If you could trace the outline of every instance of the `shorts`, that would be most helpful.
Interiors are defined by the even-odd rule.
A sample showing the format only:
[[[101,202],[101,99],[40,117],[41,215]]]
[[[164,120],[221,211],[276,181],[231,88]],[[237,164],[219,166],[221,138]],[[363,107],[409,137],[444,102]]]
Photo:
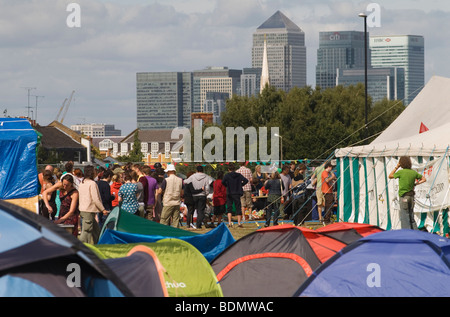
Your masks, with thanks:
[[[324,206],[325,204],[325,200],[323,192],[321,190],[320,188],[320,190],[316,190],[317,204],[319,206]]]
[[[241,207],[244,208],[252,208],[253,204],[252,199],[252,192],[250,191],[244,191],[244,192],[240,199],[241,201]]]
[[[225,205],[214,206],[213,213],[213,214],[217,216],[222,215],[226,213],[226,205],[224,204]]]

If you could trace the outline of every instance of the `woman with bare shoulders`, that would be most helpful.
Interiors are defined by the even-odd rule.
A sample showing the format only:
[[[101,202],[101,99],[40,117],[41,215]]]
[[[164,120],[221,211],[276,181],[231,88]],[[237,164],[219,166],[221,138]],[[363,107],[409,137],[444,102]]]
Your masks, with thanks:
[[[59,215],[59,219],[55,220],[55,224],[72,225],[73,227],[72,234],[76,237],[78,237],[78,219],[79,213],[78,206],[79,194],[77,190],[74,186],[74,180],[72,175],[64,175],[61,180],[62,185],[59,189],[59,196],[61,203]],[[47,198],[51,194],[59,188],[53,186],[43,192],[43,199],[50,213],[54,209],[51,207]]]

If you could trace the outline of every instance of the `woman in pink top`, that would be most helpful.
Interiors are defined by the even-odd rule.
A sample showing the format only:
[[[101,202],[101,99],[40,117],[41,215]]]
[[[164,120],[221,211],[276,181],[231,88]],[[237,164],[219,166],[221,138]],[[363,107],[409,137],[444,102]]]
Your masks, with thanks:
[[[96,219],[96,214],[106,212],[102,202],[97,183],[94,181],[95,177],[95,168],[92,166],[87,166],[84,170],[84,179],[80,184],[78,189],[79,193],[79,206],[81,221],[81,226],[82,230],[79,240],[85,243],[96,244],[98,241],[100,234],[100,228]]]

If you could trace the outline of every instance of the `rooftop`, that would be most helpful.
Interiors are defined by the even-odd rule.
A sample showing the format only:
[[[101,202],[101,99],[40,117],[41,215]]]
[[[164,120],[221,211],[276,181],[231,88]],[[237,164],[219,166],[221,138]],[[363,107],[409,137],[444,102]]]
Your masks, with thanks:
[[[302,30],[293,22],[282,13],[278,11],[274,14],[260,26],[259,26],[257,30],[272,29],[286,29],[289,31],[294,31],[301,32]]]

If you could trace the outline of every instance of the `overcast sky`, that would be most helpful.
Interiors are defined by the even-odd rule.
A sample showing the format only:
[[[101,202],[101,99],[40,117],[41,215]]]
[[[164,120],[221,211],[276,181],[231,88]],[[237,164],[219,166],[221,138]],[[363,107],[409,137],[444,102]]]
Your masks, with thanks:
[[[6,109],[9,116],[22,116],[28,114],[28,90],[24,87],[35,87],[29,93],[38,96],[37,119],[39,124],[46,125],[55,119],[64,100],[75,90],[74,97],[64,121],[65,125],[80,123],[101,123],[114,124],[125,136],[136,128],[136,72],[177,71],[192,71],[211,66],[225,66],[235,69],[251,67],[252,33],[266,20],[279,9],[305,32],[307,50],[308,84],[315,86],[315,70],[319,31],[363,30],[363,21],[357,14],[366,11],[368,4],[376,1],[284,0],[82,0],[77,1],[55,0],[0,0],[0,112]],[[434,75],[450,77],[450,2],[442,0],[431,1],[417,0],[383,0],[375,2],[381,6],[381,27],[368,28],[371,35],[396,35],[400,34],[421,35],[425,37],[425,78],[426,82]],[[67,27],[67,19],[71,12],[66,11],[68,4],[76,2],[81,8],[81,27]],[[36,96],[30,98],[31,114],[35,116]]]

